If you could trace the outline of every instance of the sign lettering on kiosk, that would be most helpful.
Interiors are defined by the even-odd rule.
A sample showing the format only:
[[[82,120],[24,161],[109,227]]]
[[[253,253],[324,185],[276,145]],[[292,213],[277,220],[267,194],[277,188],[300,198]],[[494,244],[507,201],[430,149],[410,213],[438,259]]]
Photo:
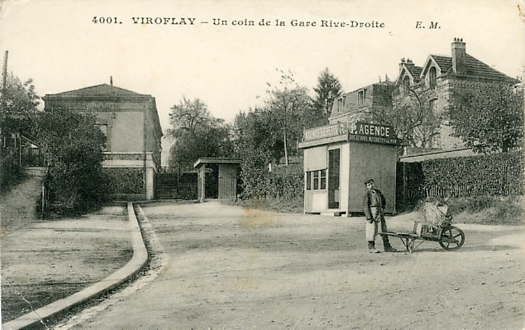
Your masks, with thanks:
[[[393,128],[390,126],[376,124],[362,123],[357,123],[355,130],[353,134],[365,135],[370,136],[386,138],[393,138]]]
[[[345,142],[346,141],[367,142],[385,144],[398,144],[399,142],[394,132],[393,127],[385,125],[357,122],[359,123],[339,123],[308,129],[304,131],[303,143],[310,143],[315,140],[322,140],[329,138],[344,137]]]
[[[341,129],[341,125],[339,124],[331,124],[333,125],[328,125],[310,129],[304,131],[304,141],[307,141],[319,139],[327,137],[330,137],[339,135],[344,134]]]

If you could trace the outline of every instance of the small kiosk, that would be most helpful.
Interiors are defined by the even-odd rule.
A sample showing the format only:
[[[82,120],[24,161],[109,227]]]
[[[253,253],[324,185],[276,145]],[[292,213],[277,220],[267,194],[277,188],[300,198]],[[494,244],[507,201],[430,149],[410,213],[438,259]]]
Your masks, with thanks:
[[[221,158],[199,158],[194,165],[198,172],[198,199],[200,202],[204,202],[206,198],[229,200],[236,200],[237,192],[237,183],[238,169],[242,160]]]
[[[374,178],[377,188],[381,190],[387,199],[386,213],[395,213],[397,145],[399,141],[395,136],[393,128],[388,126],[364,123],[349,124],[338,123],[310,129],[304,131],[303,141],[299,144],[299,148],[304,150],[304,175],[305,179],[304,212],[311,213],[341,215],[345,213],[348,217],[352,213],[363,212],[362,200],[365,190],[364,181],[369,178]]]

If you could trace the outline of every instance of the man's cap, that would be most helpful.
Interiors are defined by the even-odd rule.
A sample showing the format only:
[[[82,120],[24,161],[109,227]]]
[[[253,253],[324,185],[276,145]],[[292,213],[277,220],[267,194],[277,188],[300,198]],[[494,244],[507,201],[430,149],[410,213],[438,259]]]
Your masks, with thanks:
[[[364,182],[364,185],[367,185],[369,183],[374,183],[374,179],[370,179],[372,178],[369,179]]]

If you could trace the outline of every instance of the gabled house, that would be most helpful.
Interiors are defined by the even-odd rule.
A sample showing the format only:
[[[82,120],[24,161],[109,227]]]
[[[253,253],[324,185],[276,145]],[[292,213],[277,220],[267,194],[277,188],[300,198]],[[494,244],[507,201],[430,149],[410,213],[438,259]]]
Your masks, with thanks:
[[[118,199],[153,199],[155,188],[155,175],[161,167],[161,143],[162,131],[156,105],[155,98],[150,95],[137,93],[115,86],[111,83],[98,85],[55,94],[47,94],[43,99],[45,103],[45,110],[52,111],[53,107],[66,106],[73,110],[94,113],[97,118],[97,125],[107,137],[103,166],[105,172],[109,175],[111,182],[108,194]]]
[[[372,84],[342,95],[334,101],[331,114],[329,120],[330,124],[341,123],[347,123],[354,124],[358,122],[381,123],[381,113],[384,109],[393,107],[397,104],[410,102],[410,96],[415,94],[424,103],[424,107],[437,119],[436,125],[426,129],[431,131],[424,133],[430,136],[417,150],[406,150],[410,153],[421,151],[451,150],[464,148],[462,141],[458,138],[453,136],[453,129],[443,114],[450,103],[455,92],[466,89],[476,88],[480,84],[499,84],[516,85],[519,81],[496,70],[466,52],[466,43],[461,39],[455,38],[451,45],[451,56],[429,54],[422,66],[415,65],[412,60],[403,58],[399,64],[399,73],[395,82],[386,81]]]
[[[421,95],[425,92],[425,98],[435,115],[443,120],[437,133],[426,147],[448,150],[462,148],[463,144],[459,138],[453,136],[453,129],[448,125],[448,121],[442,115],[449,104],[454,93],[461,90],[475,88],[481,84],[502,84],[513,85],[519,81],[496,70],[485,63],[468,54],[466,50],[466,44],[461,38],[455,38],[451,45],[451,56],[429,54],[422,67],[417,66],[409,59],[402,59],[399,65],[399,74],[396,80],[396,88],[392,96],[393,102],[399,102],[409,94],[410,90]]]

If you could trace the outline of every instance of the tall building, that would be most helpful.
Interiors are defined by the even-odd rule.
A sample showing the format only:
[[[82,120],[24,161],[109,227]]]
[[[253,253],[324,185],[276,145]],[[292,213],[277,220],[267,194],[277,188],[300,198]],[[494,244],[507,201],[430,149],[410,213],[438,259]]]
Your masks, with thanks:
[[[54,107],[65,106],[76,111],[95,113],[97,120],[97,125],[107,137],[103,166],[105,172],[109,175],[111,182],[108,194],[117,199],[130,199],[134,200],[154,198],[155,184],[155,176],[161,165],[161,143],[162,131],[159,120],[155,99],[152,95],[140,94],[118,87],[111,85],[103,84],[55,94],[47,94],[43,99],[45,103],[45,111],[52,111]]]

